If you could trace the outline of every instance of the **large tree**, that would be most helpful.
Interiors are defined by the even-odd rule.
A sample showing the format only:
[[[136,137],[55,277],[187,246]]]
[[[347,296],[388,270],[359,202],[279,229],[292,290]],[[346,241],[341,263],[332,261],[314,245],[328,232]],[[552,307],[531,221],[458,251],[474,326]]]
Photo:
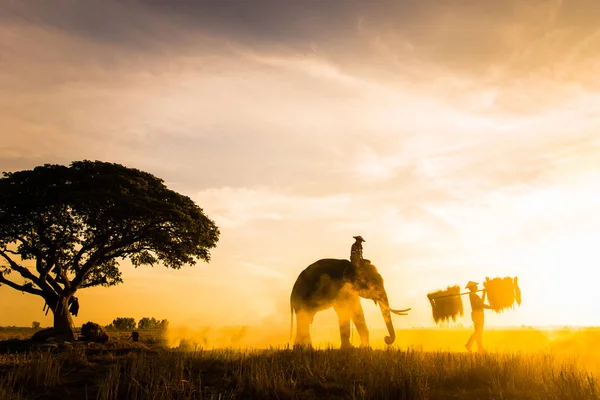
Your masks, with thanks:
[[[169,268],[178,269],[185,264],[193,265],[198,260],[210,261],[210,249],[215,247],[219,237],[218,228],[191,199],[167,188],[162,180],[148,173],[117,164],[86,160],[73,162],[68,166],[47,164],[33,169],[3,174],[0,183],[0,283],[20,291],[42,297],[54,315],[54,326],[57,336],[66,340],[74,339],[72,319],[69,310],[69,301],[78,290],[95,286],[112,286],[122,282],[119,260],[129,259],[134,266],[162,264]],[[15,280],[13,272],[19,275]]]

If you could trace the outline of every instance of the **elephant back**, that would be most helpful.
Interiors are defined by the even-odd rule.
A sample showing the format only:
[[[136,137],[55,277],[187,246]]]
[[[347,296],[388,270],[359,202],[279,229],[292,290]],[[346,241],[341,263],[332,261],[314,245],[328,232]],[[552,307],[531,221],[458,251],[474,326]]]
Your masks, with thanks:
[[[324,300],[335,297],[343,285],[345,273],[352,265],[349,260],[341,259],[321,259],[310,265],[300,273],[293,287],[291,297],[292,303],[298,305],[309,305],[316,308],[319,304],[310,304],[317,299]]]
[[[344,275],[344,271],[348,268],[352,266],[351,262],[346,259],[321,259],[308,266],[300,275],[301,276],[305,275],[308,279],[313,278],[323,275],[327,275],[333,279],[337,279],[341,280]]]

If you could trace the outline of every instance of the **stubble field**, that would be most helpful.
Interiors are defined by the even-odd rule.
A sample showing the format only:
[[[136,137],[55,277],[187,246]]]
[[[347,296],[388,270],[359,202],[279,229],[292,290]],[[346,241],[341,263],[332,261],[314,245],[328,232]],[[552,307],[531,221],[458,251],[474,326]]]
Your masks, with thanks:
[[[456,351],[431,351],[425,346],[406,346],[402,343],[388,349],[372,349],[299,351],[282,348],[260,349],[238,348],[221,349],[200,347],[191,341],[180,342],[177,347],[170,348],[151,334],[142,335],[146,342],[134,343],[124,340],[128,332],[114,333],[107,345],[79,343],[39,348],[31,351],[0,355],[0,399],[290,399],[592,399],[600,399],[600,390],[597,380],[597,344],[600,340],[600,331],[588,330],[569,334],[560,332],[564,340],[553,341],[554,347],[532,351],[522,349],[513,351],[495,350],[482,355]],[[399,338],[410,340],[411,334],[430,341],[454,335],[461,339],[469,331],[414,331],[398,331]],[[531,342],[532,333],[524,331],[521,335],[522,344],[539,345],[540,340]],[[489,342],[494,343],[494,333],[488,332]],[[495,334],[506,338],[507,333],[499,331]],[[518,336],[513,332],[511,338],[515,344]]]

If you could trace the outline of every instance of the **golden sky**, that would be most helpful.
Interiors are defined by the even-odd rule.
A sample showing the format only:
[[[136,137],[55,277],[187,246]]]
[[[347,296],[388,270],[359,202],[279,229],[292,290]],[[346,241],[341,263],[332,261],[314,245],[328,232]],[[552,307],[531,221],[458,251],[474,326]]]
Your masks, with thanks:
[[[148,171],[164,179],[169,187],[194,199],[218,225],[223,233],[210,263],[176,270],[123,267],[125,283],[118,287],[87,289],[79,292],[81,309],[77,324],[92,320],[107,324],[116,316],[168,318],[173,325],[289,324],[289,293],[297,275],[317,258],[348,258],[353,234],[365,237],[364,256],[379,266],[393,308],[413,307],[408,317],[394,317],[395,327],[434,326],[426,294],[438,288],[496,276],[519,275],[524,302],[521,308],[487,318],[488,325],[597,325],[600,297],[597,286],[600,264],[600,58],[599,2],[593,1],[392,1],[364,2],[356,0],[303,1],[131,2],[61,0],[53,2],[4,1],[0,11],[0,171],[30,169],[37,165],[87,159],[115,162]],[[2,287],[0,291],[0,325],[28,325],[34,320],[51,323],[42,313],[43,300]],[[384,327],[378,308],[370,300],[363,303],[370,328]]]

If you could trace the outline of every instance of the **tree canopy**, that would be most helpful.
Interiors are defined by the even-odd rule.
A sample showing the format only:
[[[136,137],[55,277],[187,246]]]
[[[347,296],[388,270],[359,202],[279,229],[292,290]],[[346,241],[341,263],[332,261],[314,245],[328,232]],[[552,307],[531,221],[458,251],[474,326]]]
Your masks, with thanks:
[[[219,237],[219,229],[190,198],[167,188],[162,180],[149,173],[117,164],[88,160],[71,162],[70,166],[48,164],[29,170],[3,173],[0,185],[0,283],[21,291],[43,297],[55,315],[55,329],[57,312],[68,315],[67,300],[79,289],[95,286],[112,286],[122,282],[119,261],[129,259],[134,266],[161,264],[169,268],[178,269],[187,264],[194,265],[197,260],[210,261],[210,248],[215,247]],[[20,274],[21,279],[12,279],[12,272]]]
[[[135,329],[136,327],[136,323],[134,318],[128,317],[118,317],[111,321],[113,322],[106,327],[109,328],[113,328],[118,330],[122,330]]]
[[[153,317],[151,318],[147,317],[143,317],[138,323],[138,328],[141,329],[159,329],[164,330],[168,329],[169,321],[165,319],[161,320],[158,320]]]

